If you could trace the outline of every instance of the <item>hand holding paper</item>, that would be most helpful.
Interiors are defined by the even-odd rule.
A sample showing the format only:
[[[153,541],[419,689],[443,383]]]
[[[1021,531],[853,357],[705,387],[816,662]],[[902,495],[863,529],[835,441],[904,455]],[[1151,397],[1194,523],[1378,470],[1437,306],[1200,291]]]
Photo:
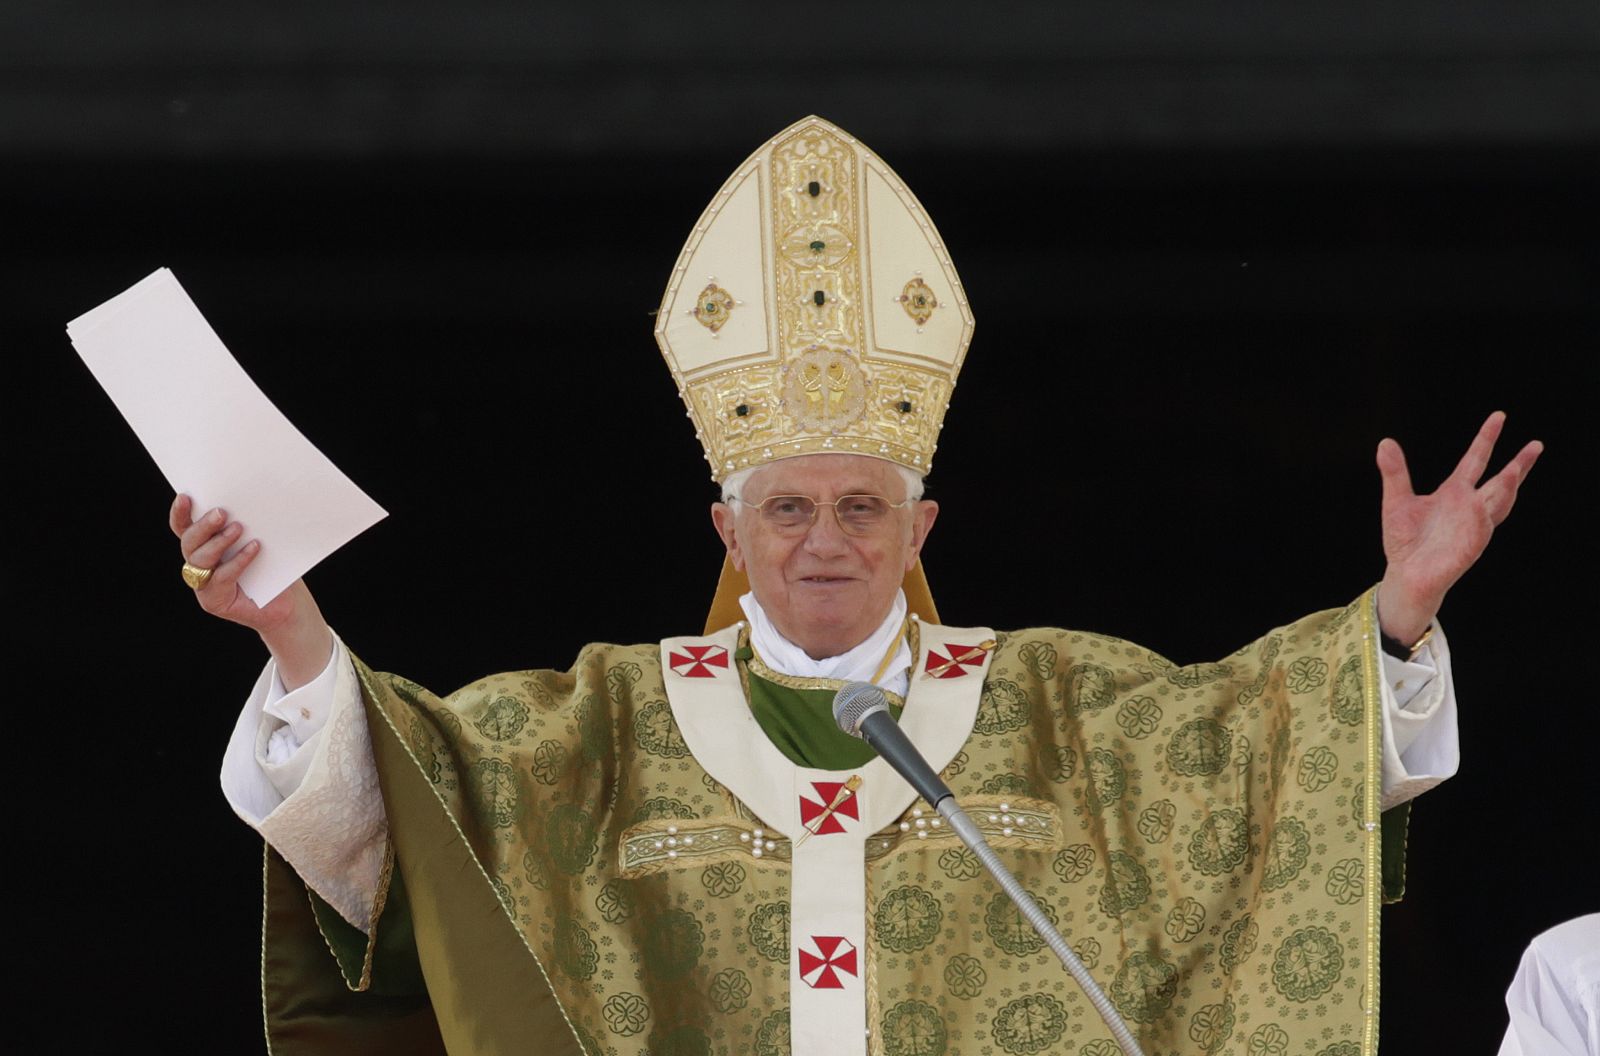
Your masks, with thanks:
[[[292,425],[248,377],[207,323],[170,271],[162,268],[123,293],[67,324],[72,344],[148,450],[175,492],[191,495],[197,515],[218,506],[246,527],[242,537],[262,540],[262,553],[241,576],[239,587],[262,607],[333,551],[387,514],[358,488]]]

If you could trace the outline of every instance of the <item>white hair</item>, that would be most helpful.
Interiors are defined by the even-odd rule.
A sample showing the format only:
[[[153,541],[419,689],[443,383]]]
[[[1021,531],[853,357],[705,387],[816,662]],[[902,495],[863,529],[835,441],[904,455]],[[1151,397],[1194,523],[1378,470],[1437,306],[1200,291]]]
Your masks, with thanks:
[[[751,467],[739,470],[727,477],[722,484],[722,501],[732,506],[739,506],[746,488],[757,473],[772,466],[774,462],[764,466]],[[907,467],[896,463],[889,463],[897,470],[905,485],[906,500],[920,500],[924,493],[924,481],[921,475]]]

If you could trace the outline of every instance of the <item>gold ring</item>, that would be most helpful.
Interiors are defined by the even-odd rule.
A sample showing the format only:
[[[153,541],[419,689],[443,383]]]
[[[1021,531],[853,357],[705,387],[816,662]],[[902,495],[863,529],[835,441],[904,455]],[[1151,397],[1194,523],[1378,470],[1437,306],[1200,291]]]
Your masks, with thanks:
[[[182,567],[182,576],[185,583],[194,590],[198,591],[206,585],[213,573],[213,569],[207,568],[200,568],[185,561]]]

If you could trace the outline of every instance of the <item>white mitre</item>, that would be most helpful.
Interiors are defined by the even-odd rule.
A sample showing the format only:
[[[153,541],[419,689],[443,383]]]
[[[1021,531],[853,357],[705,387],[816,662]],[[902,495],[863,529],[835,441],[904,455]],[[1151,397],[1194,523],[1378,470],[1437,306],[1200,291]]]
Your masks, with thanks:
[[[838,127],[814,115],[798,122],[763,144],[723,185],[691,233],[677,262],[657,317],[656,337],[707,454],[714,480],[781,458],[822,452],[853,453],[891,460],[924,475],[929,469],[946,408],[973,330],[973,317],[941,237],[914,196],[883,160]]]

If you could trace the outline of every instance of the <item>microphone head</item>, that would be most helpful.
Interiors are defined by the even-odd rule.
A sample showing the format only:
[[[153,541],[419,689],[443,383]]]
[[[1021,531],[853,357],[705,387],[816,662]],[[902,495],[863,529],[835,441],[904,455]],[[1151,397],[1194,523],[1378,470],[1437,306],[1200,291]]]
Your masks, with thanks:
[[[860,737],[860,723],[870,713],[877,710],[887,711],[887,699],[879,686],[864,682],[849,682],[837,692],[832,707],[833,716],[840,729],[853,736]]]

